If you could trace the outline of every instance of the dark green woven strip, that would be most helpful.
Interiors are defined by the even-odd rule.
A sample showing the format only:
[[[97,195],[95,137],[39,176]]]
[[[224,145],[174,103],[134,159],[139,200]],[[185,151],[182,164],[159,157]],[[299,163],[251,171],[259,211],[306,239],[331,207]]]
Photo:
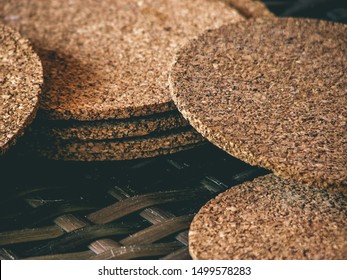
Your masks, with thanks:
[[[191,222],[194,216],[195,215],[188,215],[186,216],[176,217],[160,223],[158,223],[145,229],[134,234],[120,241],[120,243],[124,245],[139,244],[150,244],[167,236],[185,229],[189,228]]]
[[[90,204],[79,202],[74,202],[72,203],[63,201],[65,202],[59,202],[49,203],[38,207],[31,210],[27,212],[18,214],[17,216],[10,219],[4,219],[0,221],[3,223],[7,223],[7,227],[20,228],[26,228],[31,227],[42,224],[43,222],[51,220],[55,218],[64,214],[72,213],[89,211],[93,210],[98,209],[98,207]]]
[[[91,242],[100,238],[115,236],[128,235],[136,232],[144,226],[144,224],[109,224],[105,225],[95,225],[84,227],[63,235],[62,237],[46,242],[44,245],[32,248],[22,253],[23,257],[44,255],[47,254],[56,254],[70,252],[77,249],[82,245],[87,244]]]
[[[46,226],[48,227],[35,228],[4,232],[0,233],[0,246],[7,245],[34,241],[45,240],[55,238],[60,236],[64,234],[64,232],[60,227],[56,226]]]
[[[89,259],[100,260],[121,260],[134,259],[143,257],[160,256],[166,255],[184,246],[179,242],[175,241],[175,242],[144,245],[137,245],[123,246],[119,248],[115,248],[102,253],[92,257]]]
[[[201,194],[202,189],[200,188],[198,189],[193,189],[179,190],[160,192],[131,197],[118,202],[114,204],[93,213],[87,216],[89,220],[96,224],[102,224],[107,223],[113,221],[142,209],[156,205],[174,202],[192,200],[196,195]]]
[[[31,257],[25,259],[29,260],[85,260],[89,259],[95,255],[96,254],[91,251],[85,251],[81,252],[77,252],[64,254],[44,255],[46,256]]]
[[[191,260],[191,256],[190,256],[188,247],[183,247],[161,258],[163,260]]]

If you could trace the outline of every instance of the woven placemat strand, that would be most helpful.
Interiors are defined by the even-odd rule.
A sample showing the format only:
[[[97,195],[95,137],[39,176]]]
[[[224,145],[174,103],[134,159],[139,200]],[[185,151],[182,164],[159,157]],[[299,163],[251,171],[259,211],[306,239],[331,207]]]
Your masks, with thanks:
[[[201,147],[169,156],[145,160],[130,161],[121,163],[113,162],[84,164],[37,160],[34,169],[22,159],[18,166],[19,159],[12,154],[0,162],[1,167],[7,175],[5,180],[7,187],[1,190],[0,209],[0,259],[151,259],[155,258],[172,259],[189,259],[187,230],[194,215],[206,201],[233,185],[267,173],[267,171],[247,165],[208,144]],[[12,173],[26,168],[24,177],[15,179]]]

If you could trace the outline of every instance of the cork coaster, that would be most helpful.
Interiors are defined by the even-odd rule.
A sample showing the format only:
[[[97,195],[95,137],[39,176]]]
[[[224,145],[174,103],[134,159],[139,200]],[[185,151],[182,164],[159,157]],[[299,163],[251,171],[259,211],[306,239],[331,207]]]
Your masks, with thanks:
[[[286,180],[271,174],[232,188],[207,203],[194,218],[189,231],[189,250],[193,259],[347,259],[347,195],[341,192],[333,192],[320,188],[313,188],[306,185],[298,185],[292,181]]]
[[[123,120],[93,121],[48,121],[42,124],[38,124],[35,128],[39,133],[51,137],[64,140],[100,140],[115,139],[131,137],[145,136],[150,134],[187,127],[189,123],[176,111],[171,111],[173,112],[162,114],[158,114],[147,117],[132,118]]]
[[[272,170],[279,176],[296,179],[301,182],[310,184],[315,183],[320,186],[346,186],[347,182],[347,145],[346,138],[347,108],[346,104],[347,72],[347,25],[306,19],[294,19],[266,18],[237,23],[208,32],[193,41],[179,52],[170,77],[170,85],[173,98],[179,110],[199,132],[213,143],[229,153],[253,165],[258,165]]]
[[[258,17],[270,17],[275,16],[271,11],[267,9],[266,5],[262,2],[258,0],[222,0],[226,3],[230,5],[239,11],[240,14],[247,18]],[[216,1],[221,1],[219,0],[213,0]]]
[[[27,1],[9,0],[0,13],[2,21],[19,30],[34,43],[43,62],[45,73],[45,91],[40,105],[44,112],[46,118],[55,119],[97,120],[112,118],[128,118],[134,116],[142,116],[175,109],[167,85],[168,71],[173,57],[178,47],[185,43],[187,39],[209,28],[216,28],[227,22],[234,22],[244,19],[237,10],[221,1],[199,0],[179,0],[175,1],[161,0],[88,1],[80,0],[67,1],[53,0],[48,2],[43,0]]]
[[[28,41],[22,38],[18,33],[6,26],[0,25],[0,154],[2,154],[7,150],[9,146],[14,144],[17,137],[23,134],[24,129],[33,119],[36,113],[38,107],[39,97],[43,80],[43,76],[41,63],[37,55],[35,54]]]
[[[204,138],[198,133],[191,129],[186,129],[185,131],[181,131],[168,133],[161,133],[156,136],[138,137],[130,139],[103,141],[56,141],[48,143],[45,147],[41,145],[36,148],[39,153],[46,157],[57,160],[80,161],[95,161],[118,160],[125,160],[152,157],[164,154],[172,153],[192,148],[204,142]]]

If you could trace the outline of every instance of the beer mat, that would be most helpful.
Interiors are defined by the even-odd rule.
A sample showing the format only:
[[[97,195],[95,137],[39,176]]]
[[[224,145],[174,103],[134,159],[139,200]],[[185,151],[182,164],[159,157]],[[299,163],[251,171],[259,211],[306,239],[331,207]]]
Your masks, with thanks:
[[[57,121],[53,120],[43,121],[41,119],[33,129],[36,132],[49,137],[66,140],[106,140],[142,136],[169,130],[183,128],[190,124],[176,111],[172,111],[164,114],[157,114],[145,117],[141,117],[125,119],[113,120],[89,121]]]
[[[347,224],[346,220],[347,210],[347,198],[346,193],[326,190],[305,185],[301,185],[289,180],[285,180],[270,174],[232,188],[221,194],[201,208],[191,224],[189,234],[189,250],[193,259],[226,259],[230,260],[237,259],[278,259],[282,260],[297,259],[347,259]]]
[[[171,73],[170,82],[172,96],[179,110],[195,129],[210,141],[229,153],[250,164],[273,170],[275,174],[284,178],[292,178],[303,183],[314,184],[321,186],[347,186],[347,155],[346,129],[347,115],[346,89],[347,83],[347,25],[330,22],[307,19],[279,18],[263,18],[230,24],[204,34],[179,51]]]
[[[223,0],[223,1],[239,11],[241,15],[242,15],[247,18],[258,17],[270,17],[275,15],[267,8],[267,7],[262,1],[256,0]],[[219,0],[213,0],[216,1],[221,1]],[[277,3],[272,3],[275,4]]]
[[[23,38],[15,31],[10,28],[0,24],[0,116],[0,154],[5,153],[9,146],[15,144],[17,137],[22,135],[26,126],[29,125],[34,118],[38,107],[39,97],[43,80],[43,76],[41,63],[38,57],[27,40]]]
[[[171,110],[175,108],[170,96],[167,84],[168,72],[173,57],[177,49],[190,38],[210,28],[216,28],[228,22],[236,22],[244,19],[237,10],[220,1],[198,0],[180,0],[176,1],[148,0],[140,1],[130,0],[118,1],[108,0],[100,2],[95,0],[87,2],[83,0],[64,1],[54,0],[48,2],[43,0],[33,1],[9,0],[0,12],[0,20],[19,31],[33,42],[43,62],[45,81],[45,89],[40,105],[46,119],[70,119],[81,120],[114,119],[148,115]]]
[[[67,140],[50,139],[44,142],[41,138],[33,139],[30,144],[32,151],[48,158],[58,160],[81,161],[98,161],[125,160],[152,157],[164,154],[172,153],[192,148],[197,145],[203,143],[205,139],[201,135],[191,128],[187,128],[184,130],[175,130],[155,135],[150,135],[146,137],[135,137],[127,139],[91,141]]]

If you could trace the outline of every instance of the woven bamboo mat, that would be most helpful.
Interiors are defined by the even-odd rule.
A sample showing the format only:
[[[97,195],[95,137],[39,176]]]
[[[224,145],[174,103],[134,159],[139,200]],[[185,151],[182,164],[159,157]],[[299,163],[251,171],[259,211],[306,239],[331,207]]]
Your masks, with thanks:
[[[179,259],[189,259],[187,234],[190,223],[194,215],[210,198],[232,186],[267,173],[265,170],[245,164],[207,143],[202,147],[172,155],[150,159],[120,162],[86,163],[50,161],[17,156],[13,153],[0,160],[1,176],[0,203],[0,259]]]

